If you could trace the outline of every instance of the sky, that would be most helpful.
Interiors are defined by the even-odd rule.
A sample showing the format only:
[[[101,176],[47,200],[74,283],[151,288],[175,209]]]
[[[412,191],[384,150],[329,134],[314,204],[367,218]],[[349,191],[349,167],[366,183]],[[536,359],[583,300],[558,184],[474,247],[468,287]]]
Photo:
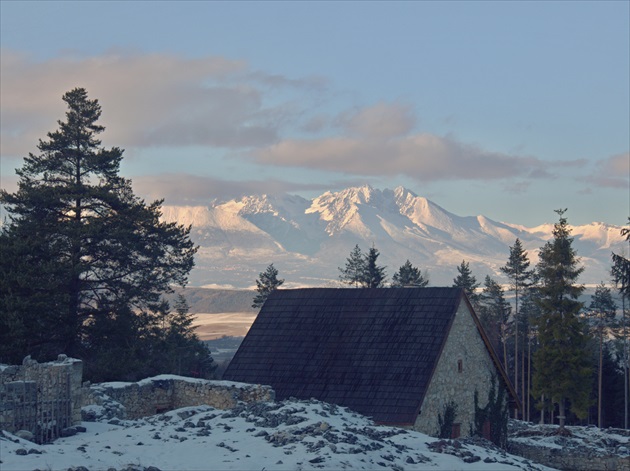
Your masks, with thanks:
[[[14,192],[17,180],[14,171],[65,115],[63,93],[81,86],[102,105],[103,146],[125,148],[121,174],[132,179],[135,193],[148,199],[165,198],[165,204],[194,205],[251,194],[288,192],[308,198],[364,183],[380,189],[403,186],[460,216],[482,214],[494,220],[533,226],[557,220],[556,209],[566,208],[569,224],[585,224],[596,221],[620,225],[627,223],[630,212],[630,1],[269,2],[143,1],[0,1],[0,187]]]

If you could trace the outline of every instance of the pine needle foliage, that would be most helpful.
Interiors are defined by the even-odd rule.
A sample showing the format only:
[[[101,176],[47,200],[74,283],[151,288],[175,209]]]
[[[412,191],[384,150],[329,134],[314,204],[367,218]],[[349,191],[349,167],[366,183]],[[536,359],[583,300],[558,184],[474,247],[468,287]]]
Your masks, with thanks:
[[[259,277],[256,281],[257,289],[256,287],[257,294],[254,299],[252,306],[254,308],[261,308],[270,294],[284,283],[285,279],[278,279],[278,271],[272,263],[267,267],[265,271],[260,273]]]
[[[539,348],[534,355],[535,374],[533,378],[534,394],[538,397],[544,396],[559,406],[559,424],[563,428],[568,404],[577,417],[584,418],[587,414],[590,403],[589,395],[591,390],[592,370],[589,357],[585,327],[578,315],[584,305],[577,300],[585,287],[576,283],[584,268],[579,266],[579,259],[572,245],[571,231],[564,216],[565,210],[557,210],[559,221],[554,225],[553,238],[540,249],[537,269],[540,282],[537,302],[542,312],[537,320]]]
[[[24,165],[16,171],[19,178],[17,192],[0,191],[0,202],[5,206],[10,217],[0,232],[0,286],[3,294],[0,303],[0,357],[1,361],[16,362],[29,353],[42,361],[63,353],[86,360],[88,376],[105,377],[94,365],[103,362],[103,355],[111,354],[119,369],[132,378],[135,366],[142,364],[150,354],[153,328],[159,321],[159,311],[166,309],[161,295],[172,292],[172,285],[184,285],[193,266],[196,248],[189,238],[190,228],[160,221],[162,199],[148,204],[133,194],[131,181],[118,175],[124,152],[119,148],[104,149],[98,136],[105,128],[97,123],[102,112],[98,100],[90,100],[85,89],[75,88],[62,96],[67,108],[66,121],[58,121],[59,127],[36,145],[40,153],[24,157]],[[116,337],[119,348],[106,344],[102,339]]]
[[[403,287],[407,287],[420,288],[425,287],[429,284],[429,279],[423,275],[420,269],[412,265],[408,259],[393,276],[391,286],[396,288]]]
[[[480,286],[476,278],[472,273],[469,263],[462,259],[462,263],[457,267],[458,275],[453,281],[453,287],[458,287],[463,288],[468,297],[475,307],[479,304],[480,296],[476,291]]]

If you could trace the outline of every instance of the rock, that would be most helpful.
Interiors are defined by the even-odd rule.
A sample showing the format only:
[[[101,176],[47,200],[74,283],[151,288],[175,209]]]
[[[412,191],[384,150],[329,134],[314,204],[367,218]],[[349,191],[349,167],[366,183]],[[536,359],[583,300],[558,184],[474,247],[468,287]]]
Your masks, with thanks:
[[[69,437],[73,436],[77,434],[77,430],[73,427],[68,427],[61,430],[60,435],[62,437]]]
[[[20,448],[20,449],[15,450],[15,452],[17,455],[24,456],[28,454],[27,450],[25,449]]]
[[[35,437],[33,433],[29,431],[25,430],[18,430],[14,435],[22,439],[30,441],[34,441]]]
[[[42,454],[43,452],[39,450],[32,448],[28,450],[28,454]]]

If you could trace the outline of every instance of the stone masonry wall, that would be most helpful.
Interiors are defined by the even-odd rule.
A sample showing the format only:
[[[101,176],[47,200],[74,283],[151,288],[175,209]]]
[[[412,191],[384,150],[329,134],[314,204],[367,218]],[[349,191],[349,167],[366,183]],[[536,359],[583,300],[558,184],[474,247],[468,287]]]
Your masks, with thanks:
[[[0,428],[12,432],[23,430],[33,433],[35,441],[44,442],[52,440],[58,436],[62,429],[81,422],[82,394],[81,390],[83,365],[80,360],[68,358],[64,355],[60,355],[56,361],[45,363],[39,363],[29,357],[25,358],[22,365],[0,365]]]
[[[194,406],[205,404],[220,409],[226,409],[234,406],[239,402],[251,402],[274,401],[275,392],[268,386],[255,385],[226,381],[215,381],[169,375],[161,375],[134,383],[101,383],[84,388],[83,406],[94,405],[112,407],[111,400],[115,401],[117,409],[108,414],[123,419],[133,419],[150,416],[159,413],[183,407]]]
[[[474,423],[474,391],[478,390],[480,407],[485,406],[491,383],[491,378],[496,369],[465,303],[461,302],[456,314],[450,333],[423,402],[421,411],[413,428],[427,434],[436,436],[439,430],[438,419],[438,413],[443,415],[444,405],[453,400],[458,406],[455,422],[460,424],[461,436],[468,436],[471,424]],[[458,370],[458,360],[462,361],[462,372]]]
[[[511,440],[508,443],[508,452],[521,456],[530,460],[556,469],[570,471],[630,471],[630,457],[612,454],[598,454],[589,449],[579,450],[572,448],[564,449],[560,447],[553,448],[536,445],[530,445]]]

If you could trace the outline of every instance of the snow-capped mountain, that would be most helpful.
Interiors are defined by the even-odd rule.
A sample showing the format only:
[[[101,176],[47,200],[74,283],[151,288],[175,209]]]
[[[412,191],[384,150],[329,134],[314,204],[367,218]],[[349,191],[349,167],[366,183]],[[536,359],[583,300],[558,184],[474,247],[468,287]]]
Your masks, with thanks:
[[[465,259],[480,282],[488,274],[503,281],[499,268],[505,264],[509,255],[509,248],[518,237],[528,252],[532,265],[536,263],[539,248],[552,237],[553,223],[530,228],[520,225],[494,221],[484,216],[458,216],[402,187],[379,190],[366,185],[335,192],[327,192],[311,200],[292,195],[261,195],[214,203],[208,206],[163,206],[163,216],[165,220],[193,226],[192,238],[201,247],[198,253],[197,266],[191,275],[191,285],[228,286],[238,288],[252,287],[258,274],[272,262],[286,281],[285,286],[326,286],[337,284],[339,270],[356,243],[365,251],[374,244],[382,254],[378,261],[387,267],[390,276],[408,259],[415,265],[428,272],[432,285],[450,285],[457,274],[456,267]],[[581,283],[596,283],[609,280],[610,255],[612,251],[621,252],[626,245],[620,234],[621,227],[600,223],[592,223],[588,225],[571,227],[575,247],[585,268]]]

